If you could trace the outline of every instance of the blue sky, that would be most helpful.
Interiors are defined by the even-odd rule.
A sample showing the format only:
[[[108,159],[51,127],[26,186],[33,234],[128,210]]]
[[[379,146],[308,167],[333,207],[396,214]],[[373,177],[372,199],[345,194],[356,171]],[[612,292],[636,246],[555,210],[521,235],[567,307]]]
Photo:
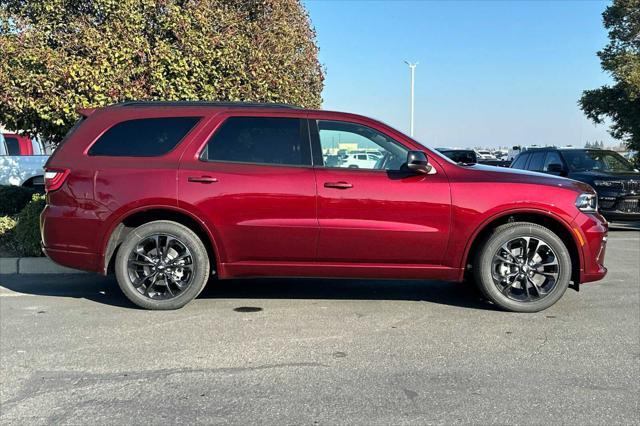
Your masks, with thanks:
[[[509,146],[515,144],[534,144],[581,145],[587,141],[602,140],[607,144],[617,143],[606,133],[606,126],[596,126],[586,119],[576,104],[583,90],[609,83],[610,77],[602,71],[596,53],[608,42],[601,15],[608,2],[594,1],[353,1],[305,0],[305,4],[317,33],[321,61],[327,69],[322,108],[359,113],[379,119],[405,132],[409,132],[409,71],[404,59],[419,62],[416,72],[416,138],[429,146]]]

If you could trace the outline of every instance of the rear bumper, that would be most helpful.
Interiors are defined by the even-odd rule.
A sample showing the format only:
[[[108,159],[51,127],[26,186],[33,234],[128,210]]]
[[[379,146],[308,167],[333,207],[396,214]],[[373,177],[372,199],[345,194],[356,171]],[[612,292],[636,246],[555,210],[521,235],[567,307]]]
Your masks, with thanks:
[[[75,208],[57,207],[48,204],[40,215],[41,244],[43,253],[54,262],[63,266],[93,272],[101,272],[101,256],[93,251],[96,236],[95,217],[88,219],[78,214],[80,212],[90,216],[91,212]]]
[[[101,271],[99,259],[101,258],[98,254],[56,249],[47,248],[43,246],[42,250],[45,255],[54,262],[63,266],[86,271],[100,273]]]

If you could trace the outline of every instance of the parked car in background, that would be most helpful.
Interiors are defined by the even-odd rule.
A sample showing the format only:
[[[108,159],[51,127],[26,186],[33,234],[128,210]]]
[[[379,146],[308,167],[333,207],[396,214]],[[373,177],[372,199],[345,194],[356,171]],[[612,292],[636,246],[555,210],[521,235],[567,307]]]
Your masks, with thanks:
[[[446,156],[452,160],[457,163],[464,164],[474,164],[478,162],[477,155],[475,151],[471,149],[453,148],[436,148],[437,151]]]
[[[324,156],[324,163],[331,166],[332,167],[336,167],[340,166],[343,162],[343,159],[338,155],[333,155],[329,154]]]
[[[604,259],[607,223],[596,210],[596,194],[589,185],[559,177],[477,165],[461,165],[376,120],[352,114],[302,109],[282,105],[186,102],[135,102],[84,111],[85,120],[65,139],[46,165],[47,204],[40,218],[44,252],[59,264],[105,274],[114,270],[121,289],[132,302],[149,309],[176,309],[198,296],[212,274],[220,279],[268,276],[431,279],[458,281],[471,277],[486,297],[501,308],[521,312],[536,312],[555,304],[570,285],[599,280],[606,275]],[[359,169],[324,164],[322,153],[333,147],[335,140],[366,140],[383,154],[379,161],[363,160]]]
[[[484,160],[497,160],[497,158],[488,150],[475,150],[476,153],[478,161],[481,162]]]
[[[44,184],[44,165],[50,156],[42,154],[46,150],[38,139],[24,136],[12,133],[5,133],[0,135],[0,185],[11,185],[43,188]]]
[[[530,150],[519,155],[512,164],[512,168],[546,173],[566,177],[589,184],[598,192],[599,211],[609,220],[640,220],[640,172],[627,160],[615,151],[596,149],[562,148],[539,148]]]
[[[511,164],[511,162],[509,161],[501,160],[495,159],[497,160],[479,160],[478,163],[483,165],[499,167],[509,168]]]
[[[508,159],[508,151],[506,150],[495,150],[494,152],[493,150],[493,155],[499,160],[503,161],[507,161]]]
[[[515,158],[515,157],[521,153],[525,152],[529,149],[541,148],[540,147],[542,146],[537,145],[533,144],[535,145],[527,146],[522,146],[516,145],[514,146],[508,151],[506,161],[508,161],[512,162]]]
[[[369,153],[356,153],[354,154],[349,154],[343,162],[341,167],[354,168],[361,168],[370,169],[374,168],[375,165],[381,158],[377,155]]]
[[[7,155],[20,155],[24,156],[31,155],[44,155],[45,148],[38,138],[31,138],[27,136],[14,133],[2,133],[3,138],[4,137]]]

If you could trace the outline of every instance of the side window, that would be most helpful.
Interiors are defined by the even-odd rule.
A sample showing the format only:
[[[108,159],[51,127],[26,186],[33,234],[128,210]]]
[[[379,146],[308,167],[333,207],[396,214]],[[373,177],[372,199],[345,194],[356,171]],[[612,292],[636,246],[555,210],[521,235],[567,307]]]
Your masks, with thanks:
[[[521,154],[516,158],[511,166],[513,168],[520,169],[524,169],[528,158],[530,154],[524,153],[522,154]]]
[[[542,171],[543,166],[546,153],[547,152],[536,152],[531,154],[531,159],[527,167],[528,170],[533,171]]]
[[[201,119],[197,117],[169,117],[167,118],[157,118],[137,119],[120,122],[109,129],[92,145],[88,152],[89,156],[104,156],[151,157],[164,155],[173,149],[196,124]]]
[[[396,141],[382,133],[369,127],[354,123],[324,120],[319,120],[317,123],[321,148],[325,167],[379,170],[399,170],[406,161],[408,150]],[[349,155],[345,157],[339,157],[339,161],[327,161],[345,150],[348,153],[360,152],[356,155]]]
[[[219,127],[208,142],[201,158],[205,160],[216,161],[303,166],[311,166],[310,148],[307,129],[305,121],[297,118],[247,117],[230,117]]]
[[[562,165],[563,163],[559,153],[555,151],[549,151],[546,156],[543,168],[543,171],[547,172],[548,171],[548,166],[551,164],[558,164]]]
[[[16,156],[20,155],[20,148],[18,139],[13,137],[6,137],[5,139],[7,151],[7,155],[12,156]]]

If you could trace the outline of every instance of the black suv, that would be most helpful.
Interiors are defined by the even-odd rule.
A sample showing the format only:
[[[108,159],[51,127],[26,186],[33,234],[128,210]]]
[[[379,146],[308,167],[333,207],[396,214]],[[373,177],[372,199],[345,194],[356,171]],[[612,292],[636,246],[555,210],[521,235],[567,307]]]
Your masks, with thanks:
[[[566,177],[589,184],[598,192],[599,210],[608,220],[640,220],[640,172],[634,168],[632,164],[615,151],[596,149],[556,148],[551,147],[531,149],[521,153],[515,158],[511,166],[513,168],[546,173]]]
[[[457,163],[466,164],[475,164],[478,162],[477,155],[474,150],[470,149],[452,148],[436,148],[437,152],[438,151],[452,160]]]

